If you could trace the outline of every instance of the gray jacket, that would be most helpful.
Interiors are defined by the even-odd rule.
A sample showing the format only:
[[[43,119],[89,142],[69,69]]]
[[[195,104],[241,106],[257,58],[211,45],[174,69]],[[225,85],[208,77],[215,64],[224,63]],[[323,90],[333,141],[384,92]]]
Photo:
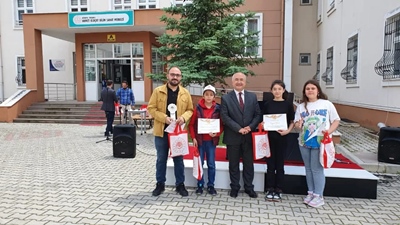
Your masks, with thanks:
[[[100,101],[104,102],[103,103],[101,107],[101,110],[108,111],[115,111],[115,107],[114,103],[118,102],[118,100],[115,92],[112,88],[108,88],[107,86],[107,88],[102,90],[101,95]]]

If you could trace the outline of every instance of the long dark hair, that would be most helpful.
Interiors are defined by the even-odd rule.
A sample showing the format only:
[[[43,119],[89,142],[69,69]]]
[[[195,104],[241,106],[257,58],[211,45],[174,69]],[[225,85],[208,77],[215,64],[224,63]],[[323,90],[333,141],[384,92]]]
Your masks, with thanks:
[[[306,82],[303,87],[302,96],[302,102],[304,102],[305,108],[308,112],[307,106],[307,102],[308,104],[309,100],[305,93],[306,86],[309,84],[311,84],[317,87],[318,92],[317,97],[317,99],[323,99],[328,100],[328,98],[326,94],[324,93],[323,92],[320,86],[319,82],[313,79],[307,81]]]
[[[272,82],[270,90],[271,88],[271,92],[272,90],[275,85],[279,85],[280,86],[285,90],[282,96],[283,99],[286,100],[287,100],[288,96],[288,91],[286,90],[284,82],[280,80],[276,80]]]

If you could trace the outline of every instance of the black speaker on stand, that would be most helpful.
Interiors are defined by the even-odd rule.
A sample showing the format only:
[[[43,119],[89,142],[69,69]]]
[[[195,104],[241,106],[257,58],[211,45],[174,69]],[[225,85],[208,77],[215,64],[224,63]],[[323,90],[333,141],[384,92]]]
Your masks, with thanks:
[[[135,158],[136,154],[136,127],[133,125],[115,125],[113,131],[113,155],[114,157],[123,158]]]
[[[382,127],[380,130],[379,136],[378,153],[378,161],[381,162],[391,163],[396,164],[400,164],[400,127]]]

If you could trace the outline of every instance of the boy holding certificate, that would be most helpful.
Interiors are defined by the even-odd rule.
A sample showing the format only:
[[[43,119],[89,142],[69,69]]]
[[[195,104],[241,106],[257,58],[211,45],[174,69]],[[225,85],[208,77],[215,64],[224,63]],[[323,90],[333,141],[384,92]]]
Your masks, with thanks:
[[[263,122],[264,126],[264,130],[268,130],[268,135],[271,153],[271,157],[267,159],[267,172],[266,177],[268,190],[265,199],[272,201],[280,201],[282,197],[282,188],[284,176],[284,161],[286,145],[287,141],[286,136],[292,129],[294,125],[293,123],[294,117],[294,110],[293,103],[285,100],[285,84],[279,80],[275,80],[271,86],[271,91],[274,97],[273,100],[266,102],[263,108],[262,113],[264,116]],[[281,118],[286,118],[282,121],[277,121]]]
[[[220,118],[220,105],[215,102],[216,89],[211,85],[207,85],[203,91],[203,97],[196,106],[189,124],[189,130],[194,146],[198,148],[199,153],[202,165],[204,164],[204,157],[208,158],[207,159],[208,175],[207,192],[212,195],[216,195],[217,193],[214,187],[215,175],[215,151],[219,141],[219,137],[223,130]],[[201,195],[203,193],[204,183],[204,177],[198,181],[198,186],[195,194]]]

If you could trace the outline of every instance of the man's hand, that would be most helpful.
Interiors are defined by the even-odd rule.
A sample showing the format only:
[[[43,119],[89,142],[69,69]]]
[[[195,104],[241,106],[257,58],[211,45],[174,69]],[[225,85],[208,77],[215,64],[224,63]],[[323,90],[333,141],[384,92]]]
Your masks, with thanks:
[[[251,132],[251,128],[248,126],[244,127],[244,128],[247,132],[247,133]]]
[[[179,117],[176,121],[177,124],[181,125],[185,123],[185,121],[183,117],[181,117],[183,116]]]
[[[169,125],[170,124],[171,124],[173,120],[172,119],[171,117],[166,117],[165,122],[165,123]]]
[[[241,128],[239,131],[239,133],[243,134],[241,135],[245,135],[250,132],[246,129],[245,128]]]

